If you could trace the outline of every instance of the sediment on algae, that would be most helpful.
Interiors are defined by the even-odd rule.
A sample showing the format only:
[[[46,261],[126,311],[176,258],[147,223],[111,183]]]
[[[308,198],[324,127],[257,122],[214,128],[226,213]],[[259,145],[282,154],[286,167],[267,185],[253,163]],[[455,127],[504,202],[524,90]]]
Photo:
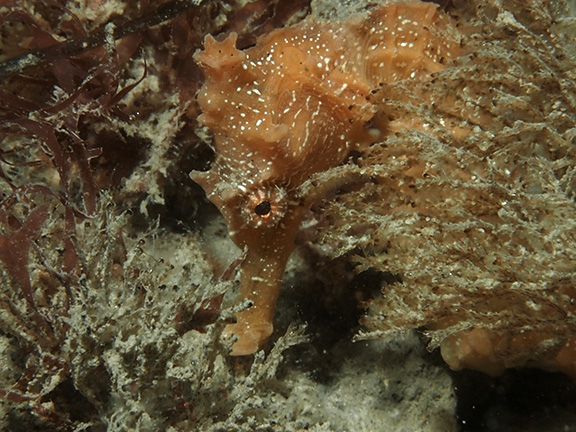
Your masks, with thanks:
[[[409,128],[398,127],[383,141],[361,152],[351,170],[360,168],[373,180],[324,204],[319,212],[326,221],[320,230],[319,244],[332,256],[348,255],[358,273],[372,269],[395,276],[382,287],[382,296],[370,299],[361,337],[375,337],[411,328],[425,328],[430,340],[430,349],[441,347],[444,358],[453,368],[470,367],[498,374],[506,367],[529,365],[560,370],[576,378],[576,314],[575,186],[576,91],[573,24],[559,2],[530,3],[513,10],[517,2],[489,1],[463,7],[462,13],[473,15],[463,24],[464,46],[468,54],[457,60],[456,65],[438,74],[430,84],[393,86],[381,89],[382,101],[380,110],[395,121],[410,120]]]
[[[140,17],[152,12],[130,2],[102,1],[107,13],[96,15],[81,2],[60,2],[66,9],[30,2],[10,2],[1,12],[3,60],[76,36],[104,29],[103,17],[142,23],[138,31],[114,42],[112,25],[102,36],[100,45],[89,53],[52,51],[44,62],[3,79],[0,112],[3,132],[0,179],[0,365],[0,428],[8,430],[295,430],[340,431],[385,424],[392,430],[411,424],[411,430],[455,430],[449,377],[442,368],[429,364],[410,329],[425,329],[431,348],[441,347],[449,365],[498,372],[505,366],[534,365],[574,374],[574,357],[562,349],[574,335],[574,245],[575,27],[564,2],[453,1],[447,8],[462,28],[468,53],[426,86],[407,82],[379,89],[380,109],[394,127],[386,138],[350,158],[346,164],[319,176],[316,184],[349,174],[353,181],[313,209],[307,217],[296,255],[289,267],[288,293],[303,303],[283,308],[277,336],[252,360],[232,362],[219,338],[224,325],[233,318],[234,258],[241,256],[226,239],[226,228],[187,174],[193,169],[207,169],[212,156],[207,131],[197,129],[194,96],[202,79],[191,58],[206,34],[241,28],[240,45],[249,47],[258,35],[305,17],[308,2],[294,3],[294,10],[264,3],[212,2],[184,11],[162,26],[148,29]],[[384,282],[372,285],[360,337],[382,337],[399,332],[408,333],[386,345],[345,344],[357,329],[350,318],[345,338],[330,331],[333,322],[294,310],[315,310],[305,288],[319,279],[335,291],[321,290],[326,303],[339,306],[329,319],[358,314],[356,302],[337,299],[349,287],[332,277],[355,281],[354,272]],[[428,378],[419,390],[399,384],[410,366],[410,386]],[[343,406],[354,406],[354,421],[346,425]],[[309,322],[315,333],[286,322]],[[302,257],[322,262],[322,274]],[[367,379],[361,388],[353,386],[359,375]],[[327,372],[333,363],[340,365],[338,373]]]

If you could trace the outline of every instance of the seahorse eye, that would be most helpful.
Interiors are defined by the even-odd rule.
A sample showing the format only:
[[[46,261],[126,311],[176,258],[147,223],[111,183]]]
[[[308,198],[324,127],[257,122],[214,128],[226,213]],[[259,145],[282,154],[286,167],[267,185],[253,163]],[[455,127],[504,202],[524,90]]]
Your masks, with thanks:
[[[268,228],[275,227],[285,216],[288,204],[286,191],[282,188],[274,185],[260,185],[245,195],[244,201],[239,203],[242,216],[245,223],[254,228]]]
[[[264,217],[268,217],[270,213],[271,209],[271,203],[268,201],[261,201],[254,209],[256,215]]]

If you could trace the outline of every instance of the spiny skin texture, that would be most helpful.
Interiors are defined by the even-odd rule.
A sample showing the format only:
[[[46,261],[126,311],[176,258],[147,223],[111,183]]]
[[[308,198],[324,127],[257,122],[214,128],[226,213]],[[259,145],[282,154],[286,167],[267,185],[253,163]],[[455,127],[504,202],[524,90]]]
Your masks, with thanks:
[[[191,177],[204,188],[208,197],[221,211],[228,225],[232,240],[247,253],[241,268],[240,301],[249,301],[249,307],[237,314],[237,323],[229,326],[226,333],[239,337],[232,350],[233,355],[253,354],[272,333],[273,311],[287,260],[293,248],[295,235],[301,222],[306,200],[299,188],[312,175],[329,169],[343,162],[352,149],[367,145],[386,132],[382,123],[374,122],[381,130],[370,130],[375,107],[370,95],[381,85],[405,79],[426,78],[443,68],[444,63],[457,55],[459,48],[454,40],[441,36],[450,23],[431,3],[410,2],[385,4],[366,17],[359,17],[344,23],[326,23],[308,19],[297,25],[275,31],[261,38],[255,47],[242,51],[235,49],[236,35],[232,34],[221,43],[207,35],[204,51],[196,53],[195,59],[202,68],[206,80],[197,97],[203,113],[199,120],[213,131],[216,161],[208,172],[191,172]]]

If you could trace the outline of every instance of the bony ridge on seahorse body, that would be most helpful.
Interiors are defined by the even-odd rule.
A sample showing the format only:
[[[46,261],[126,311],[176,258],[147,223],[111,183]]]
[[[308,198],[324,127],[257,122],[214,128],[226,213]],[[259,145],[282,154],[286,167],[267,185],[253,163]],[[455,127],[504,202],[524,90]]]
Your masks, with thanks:
[[[204,49],[193,56],[204,72],[205,82],[197,95],[202,114],[198,120],[213,131],[216,159],[209,171],[191,173],[192,179],[200,184],[226,220],[232,240],[247,253],[241,267],[239,301],[248,303],[249,307],[237,313],[237,322],[228,326],[225,332],[238,337],[232,348],[232,355],[253,354],[273,332],[273,314],[285,267],[294,245],[294,240],[306,208],[299,189],[310,176],[340,165],[351,151],[375,141],[368,125],[376,110],[370,96],[380,83],[425,77],[442,69],[444,62],[457,54],[458,42],[442,35],[445,28],[450,26],[450,21],[431,3],[408,2],[404,3],[387,3],[371,12],[367,17],[354,18],[344,23],[328,23],[309,18],[294,26],[274,31],[260,38],[254,47],[241,51],[235,48],[237,36],[234,32],[221,42],[207,35]]]

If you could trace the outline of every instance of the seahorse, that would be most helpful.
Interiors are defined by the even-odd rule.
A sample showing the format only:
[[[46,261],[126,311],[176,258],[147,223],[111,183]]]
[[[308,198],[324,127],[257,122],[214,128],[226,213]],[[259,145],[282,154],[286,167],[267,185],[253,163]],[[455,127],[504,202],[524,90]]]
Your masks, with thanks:
[[[225,334],[237,336],[231,355],[253,354],[273,333],[273,314],[287,261],[294,247],[295,238],[308,202],[302,195],[301,187],[311,176],[340,165],[353,150],[368,145],[387,131],[381,130],[375,135],[370,123],[377,109],[371,95],[380,85],[408,79],[428,79],[458,55],[460,48],[451,19],[431,3],[413,1],[400,3],[387,2],[363,16],[355,17],[345,22],[325,22],[310,16],[295,26],[276,30],[260,38],[255,46],[243,51],[236,49],[237,34],[232,33],[220,43],[209,35],[205,38],[205,48],[193,56],[204,72],[205,81],[197,96],[202,113],[198,120],[212,130],[216,160],[207,172],[191,172],[192,179],[203,187],[209,200],[217,206],[227,223],[231,239],[247,254],[241,265],[239,301],[246,303],[246,308],[237,313],[237,322],[226,327]]]

